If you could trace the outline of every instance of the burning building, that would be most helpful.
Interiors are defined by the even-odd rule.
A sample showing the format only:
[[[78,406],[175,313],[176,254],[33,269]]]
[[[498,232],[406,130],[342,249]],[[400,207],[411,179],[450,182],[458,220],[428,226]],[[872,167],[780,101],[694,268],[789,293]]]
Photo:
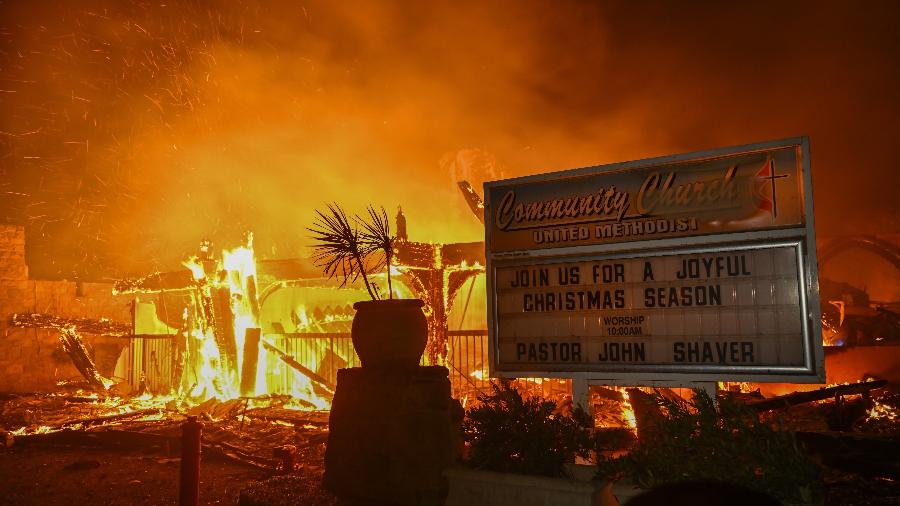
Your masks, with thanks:
[[[328,2],[141,3],[100,0],[69,5],[7,3],[0,7],[0,221],[0,264],[0,398],[6,400],[0,428],[25,442],[31,435],[129,421],[144,423],[203,416],[219,437],[215,452],[274,469],[270,446],[228,448],[255,421],[270,420],[270,426],[253,426],[256,434],[276,433],[281,423],[322,428],[338,369],[358,364],[349,337],[353,302],[366,297],[363,289],[326,280],[309,260],[304,230],[314,207],[334,198],[358,209],[371,202],[401,203],[410,220],[392,268],[400,295],[425,299],[430,338],[424,361],[448,366],[455,396],[466,406],[489,386],[485,307],[483,230],[480,182],[546,171],[808,133],[816,156],[816,213],[822,270],[827,382],[834,387],[871,378],[896,384],[899,287],[895,187],[897,155],[891,136],[897,129],[896,7],[878,3],[859,9],[790,7],[752,6],[516,2],[471,8],[448,2],[333,5]],[[596,387],[592,397],[598,426],[635,427],[638,395],[623,388]],[[722,384],[734,394],[775,396],[822,385]],[[547,397],[572,395],[567,379],[528,378],[526,387]],[[872,407],[883,421],[893,417],[889,404]]]

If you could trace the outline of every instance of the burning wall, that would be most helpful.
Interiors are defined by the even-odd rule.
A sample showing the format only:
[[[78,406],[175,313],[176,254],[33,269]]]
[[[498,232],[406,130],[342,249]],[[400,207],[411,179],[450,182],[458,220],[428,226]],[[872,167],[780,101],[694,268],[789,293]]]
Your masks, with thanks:
[[[61,347],[56,330],[33,328],[15,328],[8,324],[14,313],[44,313],[67,318],[107,318],[127,324],[130,320],[130,297],[113,296],[111,284],[29,279],[25,256],[25,230],[22,226],[0,225],[0,392],[30,392],[55,390],[59,381],[83,380]],[[103,375],[111,376],[120,353],[127,343],[123,339],[84,334],[85,343],[93,350],[95,362]]]

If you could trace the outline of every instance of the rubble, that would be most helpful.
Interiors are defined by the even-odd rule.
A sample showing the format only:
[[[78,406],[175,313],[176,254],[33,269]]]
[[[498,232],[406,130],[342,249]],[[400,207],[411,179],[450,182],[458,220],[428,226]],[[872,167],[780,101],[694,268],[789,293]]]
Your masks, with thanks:
[[[12,439],[10,446],[26,445],[37,446],[79,445],[101,447],[178,447],[181,424],[190,416],[198,416],[204,423],[202,442],[204,451],[249,466],[275,472],[284,461],[273,456],[273,450],[288,445],[295,447],[295,456],[321,450],[327,436],[327,412],[286,410],[282,406],[289,400],[281,397],[249,398],[220,402],[214,398],[193,407],[174,399],[157,398],[131,399],[92,397],[73,399],[67,396],[41,395],[5,400],[0,411],[0,426],[8,429]]]

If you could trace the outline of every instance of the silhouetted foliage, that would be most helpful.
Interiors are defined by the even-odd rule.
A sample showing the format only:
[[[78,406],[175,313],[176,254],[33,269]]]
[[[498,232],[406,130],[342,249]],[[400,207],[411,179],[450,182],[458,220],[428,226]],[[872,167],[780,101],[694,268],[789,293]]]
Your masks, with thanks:
[[[669,399],[657,393],[654,398],[666,416],[656,421],[648,420],[647,423],[656,423],[654,437],[639,441],[629,454],[599,462],[598,477],[605,479],[618,479],[624,475],[630,477],[637,485],[645,488],[665,484],[696,480],[709,480],[731,483],[769,494],[784,500],[809,501],[818,487],[819,469],[799,447],[793,433],[781,429],[778,425],[760,421],[756,412],[736,402],[723,398],[717,405],[704,390],[695,390],[692,401]]]
[[[376,263],[371,269],[375,270],[385,268],[387,277],[389,298],[393,298],[391,275],[390,269],[394,252],[394,244],[397,236],[391,235],[390,222],[384,208],[380,207],[380,212],[370,205],[367,209],[368,213],[368,220],[356,216],[356,220],[362,227],[360,243],[364,257],[381,253],[381,257],[377,259]]]
[[[576,456],[587,457],[593,447],[590,429],[594,425],[590,415],[578,406],[570,415],[560,413],[556,402],[534,397],[526,398],[505,379],[492,384],[492,393],[479,395],[479,404],[468,410],[463,424],[465,441],[469,444],[469,455],[466,464],[477,469],[555,477],[564,476],[564,463],[574,462]]]
[[[393,298],[390,270],[395,237],[390,235],[390,224],[383,206],[378,213],[372,205],[368,207],[368,220],[356,215],[351,219],[337,203],[327,205],[327,212],[316,210],[317,216],[312,227],[306,229],[313,234],[311,238],[317,243],[314,247],[314,261],[317,266],[323,269],[323,273],[330,278],[340,275],[342,279],[341,286],[345,286],[348,281],[352,282],[362,277],[367,291],[373,300],[381,299],[377,285],[370,281],[367,275],[369,271],[387,267],[389,297]],[[367,264],[369,258],[380,251],[383,255],[373,268]]]

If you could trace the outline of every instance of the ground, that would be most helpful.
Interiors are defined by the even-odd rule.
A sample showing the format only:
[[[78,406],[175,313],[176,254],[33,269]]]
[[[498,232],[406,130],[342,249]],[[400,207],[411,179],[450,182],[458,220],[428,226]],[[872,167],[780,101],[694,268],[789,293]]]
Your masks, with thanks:
[[[291,504],[332,505],[336,500],[321,488],[329,412],[283,409],[277,399],[267,399],[262,407],[254,407],[250,401],[236,400],[221,403],[211,400],[196,406],[180,406],[176,401],[100,399],[84,395],[54,395],[8,396],[0,401],[0,505],[161,505],[178,504],[182,426],[187,417],[196,416],[202,424],[201,504],[238,504],[242,489],[253,489],[255,501],[244,501],[242,506],[278,506],[278,502],[269,500],[271,486],[253,485],[285,472],[285,455],[294,455],[290,489],[280,495],[293,497]],[[25,427],[15,434],[3,428]]]
[[[0,452],[0,505],[130,505],[177,505],[179,477],[179,460],[159,451],[117,450],[77,447],[15,447]],[[203,457],[201,468],[201,504],[237,505],[240,491],[257,481],[269,478],[273,473],[215,456]],[[333,497],[321,489],[321,461],[305,464],[297,471],[291,496],[299,501],[292,504],[327,505],[335,503]]]
[[[0,505],[177,505],[181,425],[185,417],[195,411],[204,423],[201,474],[201,504],[222,504],[246,506],[275,506],[290,505],[337,506],[337,498],[321,488],[328,413],[295,411],[274,407],[250,408],[241,400],[195,407],[187,412],[162,411],[147,418],[109,419],[107,413],[112,405],[87,398],[51,396],[15,398],[0,402],[0,422],[11,428],[27,424],[32,431],[15,437],[0,430]],[[900,505],[900,459],[895,451],[900,440],[895,418],[872,420],[848,433],[835,433],[811,423],[834,411],[827,405],[796,407],[783,413],[790,423],[792,416],[810,426],[803,428],[818,437],[805,440],[806,445],[821,441],[815,459],[823,465],[824,506]],[[282,462],[274,450],[292,449],[295,453],[295,471],[288,476],[276,471]],[[56,432],[40,433],[37,426],[55,427]],[[64,420],[72,418],[83,421],[73,425]],[[850,473],[851,468],[869,476]]]
[[[6,450],[0,457],[0,505],[84,505],[93,504],[116,505],[160,505],[177,504],[179,477],[179,459],[157,452],[103,450],[92,448],[23,448]],[[201,468],[201,496],[203,504],[236,504],[240,491],[247,483],[267,477],[264,471],[214,457],[203,460]]]
[[[0,505],[20,506],[35,505],[170,505],[177,504],[179,469],[179,460],[157,450],[115,450],[79,447],[26,447],[0,450]],[[270,472],[214,456],[204,456],[201,468],[201,504],[237,505],[240,491],[272,476]],[[321,506],[337,504],[335,498],[321,489],[322,455],[307,455],[296,473],[288,478],[275,478],[272,486],[262,488],[254,497],[263,496],[271,506],[283,504]],[[826,477],[826,506],[900,505],[900,483],[886,479],[862,478],[858,476],[834,474]],[[279,501],[272,500],[273,495],[279,496]]]

